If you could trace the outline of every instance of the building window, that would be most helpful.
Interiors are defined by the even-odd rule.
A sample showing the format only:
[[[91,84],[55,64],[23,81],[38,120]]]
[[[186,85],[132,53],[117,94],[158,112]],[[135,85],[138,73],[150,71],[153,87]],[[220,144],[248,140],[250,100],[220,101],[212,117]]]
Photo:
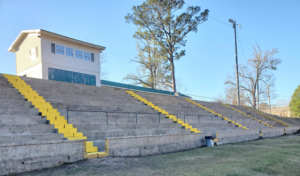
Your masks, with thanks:
[[[54,53],[55,55],[55,44],[53,43],[51,43],[51,53]]]
[[[82,59],[83,58],[82,53],[82,51],[78,50],[76,50],[76,58]]]
[[[92,61],[91,60],[91,53],[85,52],[84,53],[84,60]]]
[[[91,53],[91,61],[94,62],[94,53]]]
[[[38,55],[38,47],[36,47],[32,49],[29,51],[29,56],[31,60],[32,61],[36,60],[36,59]]]
[[[96,86],[96,77],[95,75],[91,75],[80,73],[63,70],[51,68],[48,68],[48,79],[50,80],[54,80],[58,81],[74,83],[81,84]]]
[[[56,53],[64,55],[64,46],[56,45]]]
[[[73,57],[73,49],[71,48],[66,47],[66,55],[72,57]]]

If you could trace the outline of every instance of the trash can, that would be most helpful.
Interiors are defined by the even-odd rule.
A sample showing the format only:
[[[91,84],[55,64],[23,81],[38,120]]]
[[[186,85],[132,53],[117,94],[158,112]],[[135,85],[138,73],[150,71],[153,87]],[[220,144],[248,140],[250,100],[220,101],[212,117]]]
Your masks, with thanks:
[[[214,137],[212,136],[205,136],[207,147],[211,147],[214,146]]]

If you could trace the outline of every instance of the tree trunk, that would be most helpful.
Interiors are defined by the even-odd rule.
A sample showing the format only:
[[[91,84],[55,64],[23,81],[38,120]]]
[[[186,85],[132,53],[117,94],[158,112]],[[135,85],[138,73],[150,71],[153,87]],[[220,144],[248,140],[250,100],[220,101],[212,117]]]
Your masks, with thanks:
[[[252,105],[255,110],[256,108],[256,101],[255,90],[252,94],[253,101],[253,105]]]
[[[175,74],[174,63],[173,56],[172,54],[170,58],[171,62],[171,66],[172,76],[173,92],[176,93],[177,92],[176,89]]]
[[[257,110],[259,110],[259,79],[257,82]]]

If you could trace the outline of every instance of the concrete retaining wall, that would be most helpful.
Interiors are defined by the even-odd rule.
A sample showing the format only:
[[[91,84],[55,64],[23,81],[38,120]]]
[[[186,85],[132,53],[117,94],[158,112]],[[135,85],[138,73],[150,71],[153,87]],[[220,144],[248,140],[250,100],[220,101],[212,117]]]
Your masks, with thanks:
[[[79,140],[69,141],[66,140],[62,141],[55,141],[34,143],[30,143],[19,145],[12,145],[0,144],[0,175],[4,175],[17,173],[47,168],[57,166],[67,162],[73,162],[84,159],[84,140]]]
[[[259,134],[260,134],[258,129],[253,129],[255,130],[245,130],[233,131],[229,131],[217,132],[216,135],[218,141],[217,143],[219,144],[234,143],[250,141],[254,140],[259,138]]]
[[[197,148],[206,145],[204,136],[209,136],[212,134],[208,133],[195,134],[191,133],[192,134],[172,134],[166,135],[144,136],[128,137],[112,138],[108,138],[109,142],[109,156],[140,156],[160,154],[175,152]]]
[[[280,136],[284,135],[285,131],[284,127],[279,127],[275,128],[267,128],[261,129],[263,136],[263,138],[274,137]]]
[[[297,127],[285,127],[285,134],[292,134],[298,132],[300,129],[300,127],[296,126]]]

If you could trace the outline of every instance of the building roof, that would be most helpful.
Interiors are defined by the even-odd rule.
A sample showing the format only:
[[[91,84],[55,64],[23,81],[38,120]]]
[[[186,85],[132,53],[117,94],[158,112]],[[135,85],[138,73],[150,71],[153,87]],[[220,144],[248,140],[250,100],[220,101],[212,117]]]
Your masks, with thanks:
[[[16,51],[15,48],[18,44],[23,38],[25,36],[28,34],[37,34],[41,36],[45,35],[48,36],[59,39],[70,42],[75,43],[79,45],[81,45],[92,48],[102,51],[106,49],[105,47],[89,43],[78,40],[68,37],[58,34],[54,33],[41,29],[36,29],[34,30],[25,30],[21,31],[21,32],[9,48],[8,51],[10,52],[14,52]]]

